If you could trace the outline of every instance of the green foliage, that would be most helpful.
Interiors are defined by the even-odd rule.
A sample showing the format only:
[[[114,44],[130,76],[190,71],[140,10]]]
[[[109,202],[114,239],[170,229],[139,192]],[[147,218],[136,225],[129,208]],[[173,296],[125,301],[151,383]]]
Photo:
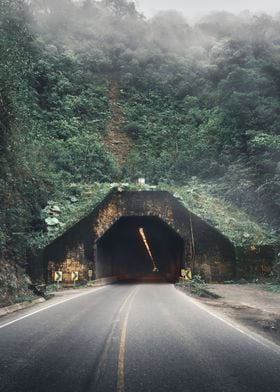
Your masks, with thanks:
[[[0,307],[11,305],[13,303],[28,300],[34,299],[34,295],[29,288],[30,281],[25,274],[23,270],[10,260],[7,262],[0,258]]]
[[[176,285],[181,288],[185,291],[195,296],[206,298],[212,298],[216,299],[221,297],[219,295],[215,294],[208,290],[206,282],[204,281],[200,275],[194,275],[192,281],[181,281]]]
[[[271,292],[276,294],[280,294],[280,284],[269,284],[269,287],[268,285],[267,290]]]
[[[72,226],[88,215],[107,195],[112,188],[110,184],[105,184],[95,183],[91,185],[72,183],[68,185],[64,185],[64,190],[61,189],[52,195],[53,199],[48,201],[47,206],[41,210],[40,214],[41,230],[31,231],[27,239],[27,245],[34,252],[39,249],[42,249],[63,233]],[[53,217],[53,214],[48,214],[53,206],[59,206],[60,213],[55,218],[60,222],[52,226],[46,226],[46,220],[49,217]]]
[[[278,288],[280,293],[280,290],[280,259],[280,253],[279,248],[274,251],[276,251],[276,255],[275,259],[274,268],[273,272],[277,282],[278,282]]]
[[[248,246],[253,244],[258,245],[275,244],[277,241],[277,236],[275,231],[267,225],[262,225],[258,223],[257,219],[252,218],[243,208],[243,210],[219,195],[219,197],[215,196],[216,186],[216,182],[203,182],[197,178],[193,178],[183,186],[168,186],[165,184],[160,184],[160,189],[166,190],[173,194],[187,208],[202,219],[217,229],[228,238],[234,244],[236,248],[244,246]]]
[[[102,0],[102,1],[106,8],[112,12],[114,16],[119,17],[117,18],[130,17],[136,17],[137,13],[134,2],[128,2],[125,0]]]
[[[40,213],[50,200],[64,201],[71,193],[71,184],[75,183],[83,195],[83,188],[96,182],[133,181],[141,175],[150,183],[163,183],[181,187],[187,200],[191,199],[184,184],[189,184],[194,175],[201,184],[206,178],[212,185],[207,191],[218,199],[224,198],[245,209],[262,223],[269,221],[275,230],[279,230],[280,203],[279,133],[280,125],[280,79],[279,18],[267,16],[245,18],[228,14],[211,15],[190,26],[177,12],[162,12],[150,20],[145,20],[137,11],[133,2],[124,0],[82,1],[39,1],[3,0],[0,5],[0,191],[0,235],[1,255],[26,264],[28,244],[44,244],[45,227]],[[123,130],[133,139],[133,147],[124,167],[120,167],[113,153],[104,143],[113,108],[110,87],[112,79],[120,87],[120,94],[114,98],[124,114]],[[64,211],[78,218],[83,210],[70,203]],[[215,206],[202,197],[205,211],[210,208],[216,212]],[[230,229],[235,237],[235,225],[229,221]],[[241,237],[250,230],[250,226],[244,226]],[[217,220],[223,221],[217,210]]]

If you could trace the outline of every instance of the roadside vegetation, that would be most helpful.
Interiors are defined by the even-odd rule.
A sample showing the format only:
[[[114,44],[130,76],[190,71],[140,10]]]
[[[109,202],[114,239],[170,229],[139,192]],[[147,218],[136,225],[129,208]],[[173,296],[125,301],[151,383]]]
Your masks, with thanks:
[[[30,250],[42,246],[84,214],[109,190],[112,183],[126,182],[133,183],[139,177],[145,177],[149,184],[162,184],[175,190],[193,181],[198,184],[191,195],[185,190],[184,197],[202,197],[201,210],[206,200],[221,200],[244,211],[273,237],[279,236],[280,198],[280,103],[280,31],[279,16],[219,13],[210,15],[192,24],[175,11],[161,12],[149,21],[139,14],[134,4],[125,0],[45,1],[3,0],[0,4],[0,238],[1,259],[26,267]],[[133,143],[130,153],[122,164],[105,142],[108,128],[117,112],[115,106],[121,107],[122,121],[117,124]],[[118,86],[119,96],[111,98],[110,93],[112,82]],[[279,278],[279,260],[274,266]],[[244,234],[251,230],[245,221]],[[235,231],[228,220],[227,229]]]
[[[181,290],[189,294],[199,297],[203,298],[216,299],[220,298],[220,296],[208,290],[207,284],[202,278],[200,275],[194,275],[192,281],[187,281],[182,279],[174,286]]]

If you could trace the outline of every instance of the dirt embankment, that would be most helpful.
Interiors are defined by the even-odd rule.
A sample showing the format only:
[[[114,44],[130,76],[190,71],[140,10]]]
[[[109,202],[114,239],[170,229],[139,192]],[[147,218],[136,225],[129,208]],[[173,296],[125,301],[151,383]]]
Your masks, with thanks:
[[[214,294],[218,295],[220,298],[216,299],[200,298],[201,301],[210,306],[215,308],[220,312],[244,325],[248,328],[280,345],[280,293],[267,292],[267,285],[253,284],[234,284],[230,285],[216,284],[207,284],[207,290]]]
[[[132,140],[128,136],[123,130],[123,126],[125,121],[124,114],[121,106],[119,102],[120,90],[118,82],[116,80],[112,80],[110,84],[109,91],[109,96],[110,108],[112,115],[111,119],[107,125],[107,131],[104,139],[104,143],[107,147],[115,156],[117,161],[120,166],[124,165],[131,150],[132,144]]]

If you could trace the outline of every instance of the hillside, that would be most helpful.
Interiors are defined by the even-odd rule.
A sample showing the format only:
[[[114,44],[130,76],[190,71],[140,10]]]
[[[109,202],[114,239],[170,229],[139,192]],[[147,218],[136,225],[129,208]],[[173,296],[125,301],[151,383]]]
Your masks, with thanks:
[[[47,206],[42,211],[42,216],[48,224],[48,230],[39,232],[31,232],[29,238],[30,245],[36,252],[36,249],[42,249],[64,233],[92,212],[105,198],[110,192],[115,191],[121,192],[126,190],[135,191],[168,191],[182,204],[194,214],[210,224],[227,237],[237,247],[255,245],[261,246],[262,245],[277,245],[277,233],[267,224],[260,224],[251,216],[240,208],[222,198],[219,198],[211,194],[212,183],[198,181],[195,177],[183,186],[172,186],[162,183],[158,184],[157,186],[145,184],[144,186],[136,184],[122,183],[97,183],[80,187],[79,197],[70,197],[64,194],[55,200],[49,202]],[[53,217],[56,217],[54,222],[52,222]]]
[[[279,16],[219,13],[211,15],[191,24],[175,11],[162,12],[148,20],[138,13],[133,3],[114,0],[73,2],[69,0],[44,2],[16,0],[5,0],[0,3],[0,195],[0,235],[1,259],[26,266],[30,249],[40,248],[57,234],[48,232],[46,211],[56,205],[70,216],[62,222],[61,232],[86,214],[109,189],[112,183],[136,183],[137,177],[145,177],[147,182],[179,194],[190,202],[190,194],[196,193],[204,213],[194,204],[193,209],[204,218],[212,220],[221,231],[238,232],[235,238],[242,243],[243,234],[252,229],[251,222],[265,232],[268,237],[279,238],[280,208],[280,44]],[[225,204],[234,209],[234,215],[242,214],[244,230],[239,231],[231,217],[222,212]]]

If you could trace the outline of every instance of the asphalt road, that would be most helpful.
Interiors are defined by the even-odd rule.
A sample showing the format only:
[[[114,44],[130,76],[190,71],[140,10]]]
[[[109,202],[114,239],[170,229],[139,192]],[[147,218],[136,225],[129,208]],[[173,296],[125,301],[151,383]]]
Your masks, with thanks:
[[[56,299],[0,320],[0,371],[1,375],[0,390],[4,392],[65,392],[108,392],[168,391],[201,392],[280,392],[280,348],[268,342],[240,330],[176,289],[171,284],[119,284],[92,291],[61,303],[62,299]]]

